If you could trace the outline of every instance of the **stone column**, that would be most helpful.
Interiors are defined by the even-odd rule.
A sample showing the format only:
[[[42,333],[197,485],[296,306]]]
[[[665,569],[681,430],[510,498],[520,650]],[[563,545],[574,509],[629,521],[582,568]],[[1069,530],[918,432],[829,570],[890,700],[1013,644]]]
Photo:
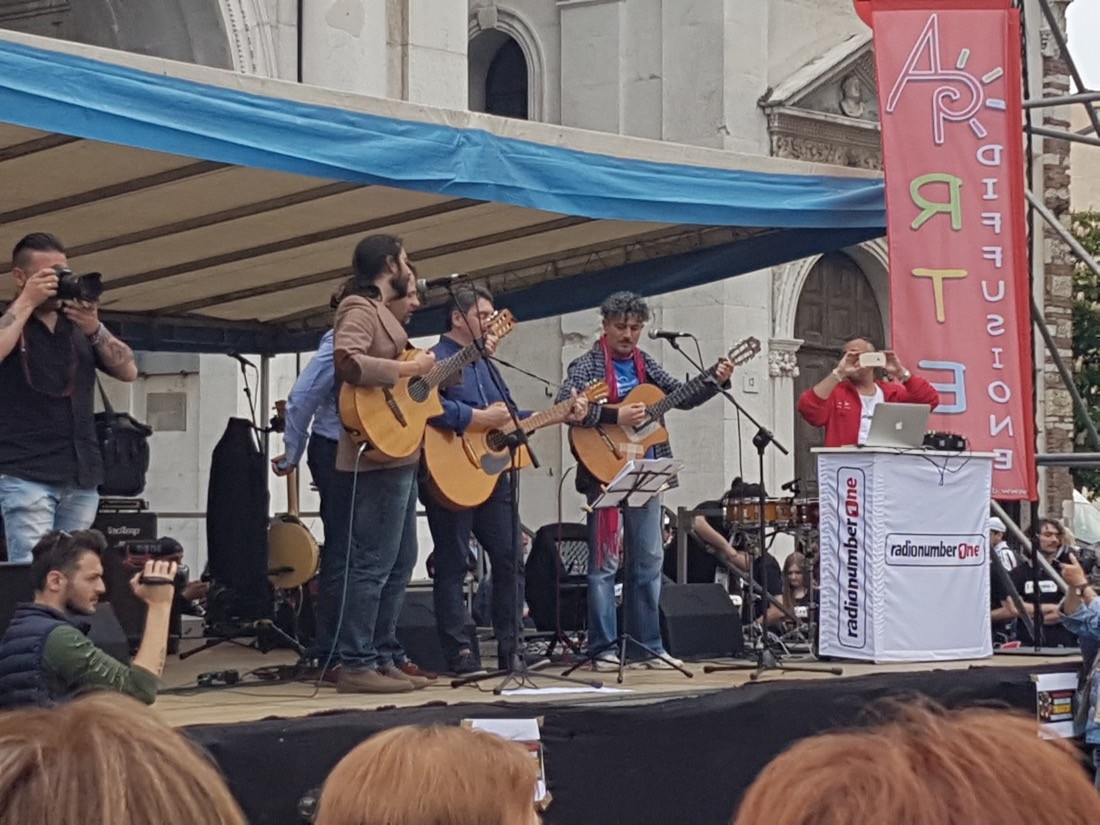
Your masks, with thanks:
[[[1072,369],[1072,319],[1074,254],[1049,225],[1043,223],[1041,251],[1044,276],[1044,317],[1062,357]],[[1045,391],[1043,402],[1045,451],[1052,453],[1073,452],[1074,414],[1071,396],[1050,357],[1046,354],[1042,374]],[[1041,197],[1047,206],[1068,229],[1071,221],[1069,194],[1069,141],[1045,136],[1043,140]],[[1067,66],[1048,28],[1044,25],[1041,38],[1044,96],[1069,94],[1070,80]],[[1040,505],[1045,512],[1057,517],[1062,514],[1063,502],[1072,500],[1073,485],[1069,470],[1062,468],[1045,468],[1045,493]],[[1046,108],[1041,110],[1043,127],[1065,130],[1069,127],[1068,112],[1063,108]],[[1065,10],[1071,0],[1055,0],[1051,3],[1061,28],[1065,32]]]

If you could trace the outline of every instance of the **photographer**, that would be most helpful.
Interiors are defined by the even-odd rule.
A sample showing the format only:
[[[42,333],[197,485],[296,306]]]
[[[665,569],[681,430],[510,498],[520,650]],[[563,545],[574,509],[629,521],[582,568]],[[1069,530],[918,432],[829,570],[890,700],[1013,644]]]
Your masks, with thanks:
[[[91,615],[105,590],[101,557],[107,542],[97,530],[70,532],[50,531],[34,546],[31,572],[35,590],[35,602],[18,606],[0,642],[0,708],[27,705],[48,705],[93,688],[124,693],[150,705],[156,698],[157,682],[165,663],[170,611],[175,592],[176,562],[148,560],[140,573],[135,573],[130,584],[135,595],[148,606],[141,644],[130,666],[122,663],[97,648],[87,637],[88,625],[80,617]]]
[[[98,276],[73,276],[60,240],[47,233],[31,233],[17,243],[12,253],[12,275],[20,291],[0,318],[0,506],[7,538],[9,561],[30,562],[32,546],[50,530],[86,529],[93,523],[98,503],[97,488],[103,479],[102,459],[95,431],[93,404],[96,368],[121,381],[134,381],[138,374],[132,351],[100,323],[96,303],[102,290]]]
[[[843,356],[831,373],[810,389],[802,393],[797,405],[799,413],[811,425],[825,428],[825,447],[851,446],[864,443],[868,434],[874,409],[880,402],[929,404],[934,410],[939,402],[938,392],[925,380],[913,374],[903,366],[895,353],[889,350],[878,353],[870,342],[859,337],[846,342]],[[880,367],[890,381],[876,381],[875,372]]]

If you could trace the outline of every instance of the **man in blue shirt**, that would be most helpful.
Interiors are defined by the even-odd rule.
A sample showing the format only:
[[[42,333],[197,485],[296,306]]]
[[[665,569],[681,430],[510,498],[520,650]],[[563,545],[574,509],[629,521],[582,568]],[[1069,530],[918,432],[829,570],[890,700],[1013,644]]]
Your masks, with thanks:
[[[462,593],[471,532],[488,554],[491,563],[492,623],[498,646],[498,667],[509,670],[522,652],[521,619],[524,585],[520,524],[513,518],[513,490],[511,472],[503,472],[488,500],[475,508],[456,510],[443,506],[425,489],[423,499],[434,546],[433,600],[438,634],[451,671],[459,676],[480,671],[481,664],[466,633],[467,613]],[[519,420],[532,414],[519,409],[495,366],[488,359],[478,359],[464,369],[459,383],[440,390],[444,413],[428,423],[463,434],[471,425],[498,429],[511,423],[513,412]],[[495,312],[492,296],[484,287],[468,286],[455,290],[449,329],[433,349],[439,363],[483,336],[485,327]],[[574,411],[579,417],[587,412],[587,402],[580,398]],[[496,343],[490,339],[488,349]]]

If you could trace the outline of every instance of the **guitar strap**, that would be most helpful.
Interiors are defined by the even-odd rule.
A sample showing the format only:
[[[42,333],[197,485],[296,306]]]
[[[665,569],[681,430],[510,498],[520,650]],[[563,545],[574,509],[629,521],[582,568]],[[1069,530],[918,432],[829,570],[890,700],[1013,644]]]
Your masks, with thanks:
[[[597,510],[597,530],[596,565],[599,570],[609,558],[617,558],[620,552],[621,542],[621,519],[618,507],[608,507]],[[605,379],[609,389],[609,403],[618,403],[621,399],[617,377],[610,348],[605,335],[600,337],[598,343],[603,356]],[[639,385],[646,382],[646,374],[644,357],[640,349],[636,347],[633,353],[633,360]]]

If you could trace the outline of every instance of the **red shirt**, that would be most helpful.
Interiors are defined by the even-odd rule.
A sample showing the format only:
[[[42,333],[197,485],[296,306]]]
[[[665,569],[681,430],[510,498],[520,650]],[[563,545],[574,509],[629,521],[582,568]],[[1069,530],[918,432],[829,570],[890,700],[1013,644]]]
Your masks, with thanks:
[[[801,394],[797,405],[798,411],[807,422],[814,426],[825,427],[825,447],[853,446],[857,444],[862,413],[862,403],[858,389],[850,381],[842,381],[834,388],[828,399],[820,399],[812,388]],[[935,409],[939,402],[938,393],[926,380],[912,374],[907,382],[875,382],[882,389],[884,402],[903,403],[924,403]]]

